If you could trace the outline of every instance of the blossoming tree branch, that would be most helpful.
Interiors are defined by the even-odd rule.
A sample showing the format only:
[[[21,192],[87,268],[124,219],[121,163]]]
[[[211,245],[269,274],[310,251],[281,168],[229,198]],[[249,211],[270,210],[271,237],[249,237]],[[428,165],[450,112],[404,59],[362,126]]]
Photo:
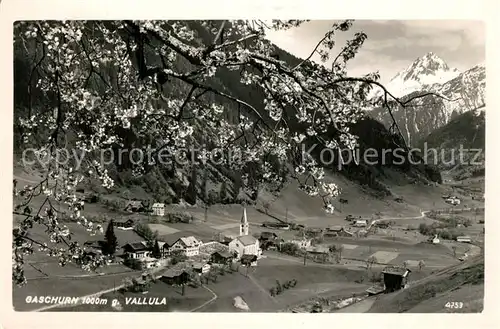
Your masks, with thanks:
[[[174,155],[181,150],[206,143],[204,152],[197,152],[197,157],[207,160],[209,150],[220,149],[242,157],[227,159],[226,167],[241,173],[243,190],[251,194],[264,185],[280,189],[287,179],[296,179],[301,190],[309,195],[322,197],[327,212],[333,212],[332,202],[339,194],[338,187],[326,178],[322,166],[313,158],[303,152],[302,143],[306,138],[329,148],[354,148],[358,141],[349,131],[349,125],[360,119],[365,108],[384,105],[391,114],[391,107],[408,105],[409,100],[403,102],[390,94],[378,81],[378,72],[361,77],[348,77],[346,69],[347,62],[354,58],[368,35],[358,32],[332,57],[336,34],[348,31],[354,22],[350,20],[333,24],[306,59],[292,65],[277,57],[273,44],[265,39],[266,29],[281,30],[297,27],[305,21],[265,21],[199,21],[197,29],[188,21],[33,21],[16,23],[14,47],[30,64],[26,114],[19,118],[23,142],[37,149],[37,155],[49,160],[40,183],[14,187],[15,195],[22,200],[14,206],[14,214],[22,218],[14,235],[13,250],[13,281],[21,285],[26,282],[23,269],[25,257],[38,248],[57,258],[61,266],[72,261],[88,271],[107,264],[107,255],[90,255],[72,236],[61,220],[64,215],[83,226],[92,234],[103,229],[86,218],[82,212],[84,201],[76,194],[76,186],[83,182],[97,179],[104,188],[111,189],[114,183],[105,164],[97,160],[100,150],[124,145],[124,139],[132,136],[141,146],[151,142],[157,148],[152,158],[133,166],[134,174],[140,176],[160,163],[160,150]],[[219,83],[219,75],[233,71],[238,73],[240,86],[263,93],[263,101],[250,101],[232,93]],[[86,153],[82,166],[76,167],[74,161],[61,162],[55,157],[68,148]],[[44,225],[48,239],[40,241],[29,234],[34,225]],[[385,91],[377,100],[367,96],[374,86]],[[310,60],[317,53],[323,63],[319,64]],[[41,205],[34,206],[33,198],[43,198]]]

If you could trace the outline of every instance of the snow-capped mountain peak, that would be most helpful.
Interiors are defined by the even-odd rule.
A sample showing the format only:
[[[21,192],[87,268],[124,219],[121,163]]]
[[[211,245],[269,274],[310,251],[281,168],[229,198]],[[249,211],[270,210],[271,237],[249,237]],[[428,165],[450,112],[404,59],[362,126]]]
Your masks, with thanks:
[[[444,60],[432,52],[430,52],[425,55],[416,59],[416,60],[405,69],[400,72],[390,80],[386,87],[388,91],[398,98],[416,91],[425,90],[437,83],[444,83],[454,78],[460,74],[460,71],[455,68],[450,68]]]

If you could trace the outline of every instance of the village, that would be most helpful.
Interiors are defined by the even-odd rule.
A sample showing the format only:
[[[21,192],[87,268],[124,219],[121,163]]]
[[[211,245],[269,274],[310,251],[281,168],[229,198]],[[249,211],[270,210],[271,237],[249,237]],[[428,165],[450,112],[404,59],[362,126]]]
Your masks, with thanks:
[[[419,216],[391,218],[377,214],[370,217],[349,215],[328,222],[337,225],[320,226],[312,219],[300,222],[287,210],[284,217],[267,209],[249,206],[214,207],[208,214],[200,208],[174,209],[162,203],[129,200],[118,216],[101,224],[113,233],[117,241],[113,261],[109,265],[109,272],[100,274],[102,281],[106,278],[113,281],[111,292],[98,294],[102,296],[118,296],[122,303],[114,306],[93,305],[91,310],[127,310],[132,307],[138,311],[187,309],[182,305],[186,303],[196,311],[246,311],[250,310],[275,311],[287,308],[294,312],[316,312],[319,308],[313,300],[317,294],[317,289],[328,282],[331,299],[356,302],[363,298],[404,289],[413,281],[421,279],[434,270],[458,263],[482,252],[479,246],[484,236],[484,208],[468,208],[459,200],[468,198],[442,194],[442,204],[451,206],[424,212]],[[83,242],[89,254],[102,254],[106,241],[106,234]],[[86,310],[92,305],[68,306],[52,305],[41,309]],[[255,293],[266,296],[271,302],[255,304]],[[465,234],[446,235],[446,227],[452,227]],[[455,221],[466,213],[477,221],[466,220]],[[468,196],[470,204],[478,205],[478,200],[473,201],[474,196]],[[449,225],[447,217],[451,215],[454,222]],[[344,205],[350,203],[343,198]],[[37,307],[32,303],[26,307]]]

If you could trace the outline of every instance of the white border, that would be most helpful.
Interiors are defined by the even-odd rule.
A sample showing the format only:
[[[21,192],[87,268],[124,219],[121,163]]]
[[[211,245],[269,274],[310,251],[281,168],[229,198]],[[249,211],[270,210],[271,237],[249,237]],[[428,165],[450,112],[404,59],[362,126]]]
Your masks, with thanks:
[[[68,328],[127,327],[140,328],[148,326],[189,328],[193,327],[236,328],[280,327],[293,328],[304,327],[317,328],[321,326],[347,328],[356,327],[384,328],[403,325],[406,329],[424,327],[493,327],[498,286],[496,252],[498,225],[498,202],[493,201],[500,192],[496,165],[500,162],[496,153],[491,151],[494,147],[498,118],[498,60],[500,56],[496,50],[498,21],[493,15],[499,12],[498,0],[452,1],[437,0],[427,1],[406,1],[402,0],[380,1],[324,1],[260,0],[178,1],[119,1],[90,0],[84,1],[56,0],[2,0],[0,6],[1,64],[0,68],[2,121],[1,155],[5,161],[1,182],[2,196],[0,204],[4,226],[0,232],[2,275],[1,279],[2,289],[0,325],[6,328]],[[36,313],[14,312],[12,306],[11,268],[11,233],[12,136],[13,82],[12,57],[12,25],[15,20],[40,19],[150,19],[173,18],[180,19],[237,18],[241,17],[326,19],[345,18],[372,19],[474,19],[487,21],[487,150],[487,200],[486,276],[485,309],[482,314],[289,314],[252,314],[233,313],[221,315],[216,313],[198,314],[162,313]]]

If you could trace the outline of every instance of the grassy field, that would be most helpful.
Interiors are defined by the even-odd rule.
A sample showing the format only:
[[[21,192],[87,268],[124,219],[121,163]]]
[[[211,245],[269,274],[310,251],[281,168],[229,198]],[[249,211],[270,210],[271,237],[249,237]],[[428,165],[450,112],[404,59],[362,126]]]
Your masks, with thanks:
[[[412,284],[406,289],[393,293],[380,296],[368,312],[373,313],[382,313],[407,312],[415,308],[415,312],[421,311],[427,309],[426,305],[433,306],[433,309],[438,312],[445,312],[446,296],[462,298],[457,300],[446,300],[449,301],[461,301],[465,303],[469,303],[469,310],[475,312],[482,311],[476,307],[483,305],[476,302],[484,296],[484,267],[484,257],[477,257],[475,258],[448,268],[437,271],[433,274],[419,281]],[[467,291],[466,287],[470,287],[471,296],[466,295]]]
[[[133,272],[128,272],[114,275],[102,276],[90,278],[48,278],[44,279],[30,280],[26,286],[20,287],[13,285],[13,304],[16,311],[24,311],[36,309],[46,305],[30,304],[26,303],[26,296],[63,296],[76,297],[88,295],[99,291],[119,286],[125,278],[137,276],[137,272],[134,276]]]
[[[118,311],[112,305],[112,300],[117,299],[122,307],[121,311],[126,312],[184,312],[189,311],[201,305],[212,298],[212,294],[207,290],[202,287],[194,288],[190,287],[186,287],[184,296],[182,296],[181,287],[173,287],[160,281],[158,281],[152,285],[147,293],[141,293],[127,292],[123,293],[119,292],[109,293],[100,297],[108,300],[107,305],[81,305],[74,307],[60,308],[56,309],[57,311],[90,312],[109,312]],[[157,305],[138,305],[130,303],[131,298],[137,298],[142,299],[146,298],[146,300],[157,298]],[[166,300],[166,304],[161,303],[164,297]],[[130,302],[127,304],[127,299]]]
[[[281,310],[320,294],[334,294],[348,290],[352,293],[366,290],[369,285],[354,282],[367,274],[366,272],[335,268],[320,267],[313,264],[306,266],[292,262],[266,258],[259,261],[259,266],[250,269],[248,277],[245,276],[245,269],[241,269],[239,274],[224,275],[217,283],[211,283],[207,286],[219,296],[217,300],[200,310],[200,312],[233,312],[237,310],[233,305],[233,301],[236,296],[240,296],[248,305],[251,312],[273,312]],[[277,284],[277,280],[282,284],[291,279],[297,280],[297,285],[274,297],[270,295],[269,290]]]

